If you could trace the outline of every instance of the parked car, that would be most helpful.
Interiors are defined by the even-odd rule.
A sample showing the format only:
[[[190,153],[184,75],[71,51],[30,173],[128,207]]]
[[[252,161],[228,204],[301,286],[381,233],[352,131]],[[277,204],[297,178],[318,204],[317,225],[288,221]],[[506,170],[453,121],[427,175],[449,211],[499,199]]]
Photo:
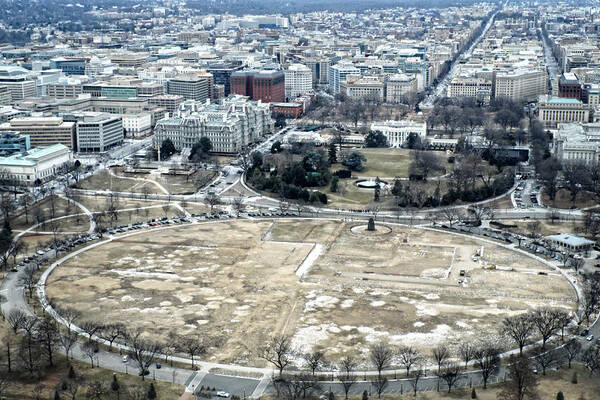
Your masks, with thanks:
[[[227,392],[223,391],[219,391],[215,394],[219,397],[225,398],[229,398],[230,396],[231,395]]]

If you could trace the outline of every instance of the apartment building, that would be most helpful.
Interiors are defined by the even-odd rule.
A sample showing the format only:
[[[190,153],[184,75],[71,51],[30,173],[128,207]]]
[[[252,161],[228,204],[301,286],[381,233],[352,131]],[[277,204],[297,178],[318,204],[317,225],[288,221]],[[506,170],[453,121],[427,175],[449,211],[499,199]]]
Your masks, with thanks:
[[[253,100],[257,101],[259,100],[266,103],[273,102],[285,102],[285,77],[283,72],[278,70],[247,70],[245,71],[237,71],[231,74],[231,93],[249,97]]]

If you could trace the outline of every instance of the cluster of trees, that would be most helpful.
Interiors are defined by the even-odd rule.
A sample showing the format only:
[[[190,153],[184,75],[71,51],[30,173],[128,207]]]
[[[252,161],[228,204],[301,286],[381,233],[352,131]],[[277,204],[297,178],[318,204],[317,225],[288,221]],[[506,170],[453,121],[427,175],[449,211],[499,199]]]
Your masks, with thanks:
[[[254,153],[247,172],[248,181],[259,190],[265,190],[279,194],[282,198],[300,200],[305,202],[327,204],[327,195],[316,190],[309,191],[307,188],[327,186],[331,182],[332,175],[329,169],[330,165],[328,157],[324,151],[310,146],[295,150],[286,150],[279,154],[274,154],[265,160],[260,153]]]
[[[82,321],[79,313],[71,308],[58,309],[68,325],[62,329],[50,314],[46,314],[41,319],[17,309],[11,311],[7,318],[13,329],[13,336],[4,338],[7,372],[11,374],[25,373],[31,378],[39,379],[57,363],[57,349],[62,348],[68,359],[76,345],[90,359],[92,369],[97,361],[95,356],[99,349],[97,343],[90,341],[94,336],[103,338],[110,342],[111,348],[114,341],[121,337],[132,349],[130,355],[141,371],[147,370],[161,347],[141,339],[141,331],[126,332],[124,326],[117,324],[102,325],[89,321]],[[76,375],[74,369],[70,367],[68,375],[64,376],[56,386],[54,399],[72,398],[85,393],[86,398],[100,399],[109,394],[138,399],[156,399],[156,392],[153,385],[136,385],[128,387],[117,381],[115,377],[111,383],[94,380],[87,380],[82,376]],[[86,336],[80,343],[77,339],[77,334],[72,328],[77,322]]]

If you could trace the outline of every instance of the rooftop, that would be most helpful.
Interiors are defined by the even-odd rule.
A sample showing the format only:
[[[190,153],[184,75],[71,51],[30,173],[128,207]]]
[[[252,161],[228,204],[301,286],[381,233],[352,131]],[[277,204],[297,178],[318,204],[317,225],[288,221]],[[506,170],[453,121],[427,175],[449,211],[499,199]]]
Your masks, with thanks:
[[[567,245],[574,247],[578,247],[583,246],[590,245],[594,244],[594,241],[589,240],[585,238],[571,234],[561,233],[562,234],[551,235],[546,237],[546,239],[555,241],[562,244]]]

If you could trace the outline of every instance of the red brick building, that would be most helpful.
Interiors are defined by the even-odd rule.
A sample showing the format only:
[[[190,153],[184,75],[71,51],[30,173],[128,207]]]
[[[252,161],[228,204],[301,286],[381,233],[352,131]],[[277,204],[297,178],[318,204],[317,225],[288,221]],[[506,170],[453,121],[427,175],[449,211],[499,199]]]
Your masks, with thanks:
[[[293,102],[289,103],[283,103],[277,102],[270,104],[270,109],[273,114],[282,114],[290,118],[296,118],[300,117],[303,113],[304,108],[303,104]]]
[[[250,97],[253,100],[260,100],[267,103],[274,102],[285,102],[285,91],[284,74],[282,71],[270,70],[264,70],[262,71],[237,71],[232,74],[230,80],[230,92],[234,94],[238,94]]]

